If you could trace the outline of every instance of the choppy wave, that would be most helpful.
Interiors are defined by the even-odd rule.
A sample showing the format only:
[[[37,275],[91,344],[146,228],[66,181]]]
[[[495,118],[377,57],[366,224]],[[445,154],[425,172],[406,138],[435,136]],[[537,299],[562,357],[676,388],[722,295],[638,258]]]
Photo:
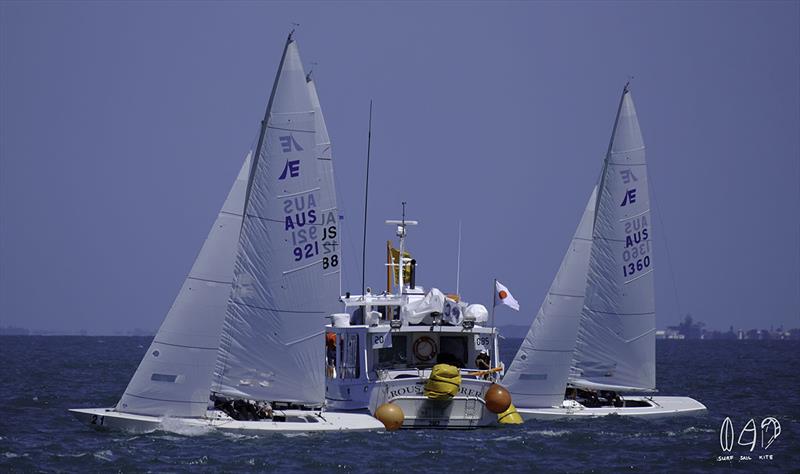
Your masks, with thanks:
[[[160,424],[160,427],[163,431],[189,437],[200,436],[206,435],[216,430],[211,426],[191,422],[187,422],[178,418],[164,418]]]
[[[549,430],[528,431],[532,434],[549,437],[558,437],[568,435],[572,432],[565,430],[553,430],[551,429]]]
[[[100,451],[96,452],[93,454],[95,458],[104,461],[109,461],[109,462],[113,461],[118,458],[117,457],[110,449]]]
[[[216,430],[209,426],[188,424],[176,419],[165,420],[161,429],[144,435],[98,430],[74,420],[66,408],[114,406],[149,344],[149,339],[132,337],[108,338],[1,338],[0,355],[4,361],[4,379],[15,382],[0,384],[0,401],[5,411],[0,427],[0,472],[15,471],[260,471],[305,472],[309,471],[404,472],[439,470],[464,472],[489,471],[528,472],[532,471],[643,470],[700,471],[720,465],[752,470],[791,470],[800,464],[799,415],[800,399],[796,390],[776,390],[775,381],[792,380],[796,375],[792,362],[800,351],[800,344],[787,342],[748,344],[723,341],[660,341],[657,346],[658,382],[661,395],[688,395],[703,402],[710,408],[707,416],[647,421],[617,417],[580,420],[531,421],[522,426],[505,426],[473,431],[436,431],[414,430],[386,433],[344,433],[263,435]],[[776,417],[783,425],[783,432],[768,450],[774,460],[716,461],[721,454],[719,432],[724,417],[730,416],[739,431],[750,418]],[[502,339],[507,366],[520,340]],[[730,360],[737,361],[736,371],[730,369]]]

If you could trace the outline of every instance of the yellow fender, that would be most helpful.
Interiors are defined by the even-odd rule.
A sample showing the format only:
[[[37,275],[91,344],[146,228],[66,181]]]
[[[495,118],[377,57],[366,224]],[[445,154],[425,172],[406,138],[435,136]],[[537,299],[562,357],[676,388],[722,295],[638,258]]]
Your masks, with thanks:
[[[448,400],[453,398],[458,392],[461,382],[461,376],[458,368],[448,364],[437,364],[433,366],[430,377],[425,384],[423,393],[427,398],[435,400]]]
[[[499,414],[498,415],[498,422],[501,424],[522,424],[524,421],[521,416],[517,411],[515,407],[512,403],[507,410]]]

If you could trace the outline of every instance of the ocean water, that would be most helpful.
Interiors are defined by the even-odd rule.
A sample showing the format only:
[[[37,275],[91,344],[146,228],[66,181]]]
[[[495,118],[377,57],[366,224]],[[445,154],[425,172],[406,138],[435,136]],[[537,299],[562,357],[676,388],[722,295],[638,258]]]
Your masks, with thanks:
[[[73,419],[66,408],[114,406],[149,344],[149,337],[28,337],[0,336],[0,472],[59,471],[158,471],[405,472],[578,471],[613,472],[626,471],[689,472],[716,469],[743,471],[800,471],[800,388],[797,365],[800,343],[792,341],[657,341],[658,383],[661,395],[686,395],[698,399],[710,409],[705,416],[650,421],[611,417],[585,420],[537,422],[472,431],[408,431],[377,433],[248,436],[209,431],[184,431],[178,424],[169,430],[142,435],[96,430]],[[720,428],[726,416],[732,420],[736,439],[751,418],[755,422],[756,445],[735,445],[729,453],[720,448]],[[781,432],[769,447],[762,447],[761,421],[771,416],[781,424]],[[505,339],[501,347],[507,364],[521,340]],[[754,433],[746,430],[741,441],[747,443]]]

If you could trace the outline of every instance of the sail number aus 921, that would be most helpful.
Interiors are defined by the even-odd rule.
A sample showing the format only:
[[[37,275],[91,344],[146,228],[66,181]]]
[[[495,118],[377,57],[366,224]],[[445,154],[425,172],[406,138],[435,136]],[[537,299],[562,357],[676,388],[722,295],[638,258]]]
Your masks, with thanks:
[[[638,259],[635,263],[633,262],[623,265],[623,272],[625,277],[631,276],[638,272],[642,271],[650,266],[650,256],[645,256],[644,258]]]
[[[300,261],[304,258],[311,258],[314,256],[319,254],[319,245],[317,241],[312,242],[314,243],[308,243],[301,247],[295,247],[293,251],[294,256],[296,261]]]

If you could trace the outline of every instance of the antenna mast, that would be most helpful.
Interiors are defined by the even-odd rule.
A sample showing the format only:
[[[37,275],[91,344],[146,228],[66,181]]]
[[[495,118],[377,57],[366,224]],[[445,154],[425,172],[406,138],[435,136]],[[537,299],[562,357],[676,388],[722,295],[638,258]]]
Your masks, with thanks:
[[[461,243],[462,235],[461,220],[459,220],[458,235],[458,242],[457,263],[457,267],[456,290],[456,294],[460,296],[459,288],[460,286],[460,271],[461,249]]]
[[[370,100],[368,131],[367,156],[366,175],[364,210],[364,220],[362,246],[362,295],[366,295],[365,278],[365,268],[367,228],[368,203],[369,181],[370,156],[371,146],[371,131],[372,109],[372,100]]]

